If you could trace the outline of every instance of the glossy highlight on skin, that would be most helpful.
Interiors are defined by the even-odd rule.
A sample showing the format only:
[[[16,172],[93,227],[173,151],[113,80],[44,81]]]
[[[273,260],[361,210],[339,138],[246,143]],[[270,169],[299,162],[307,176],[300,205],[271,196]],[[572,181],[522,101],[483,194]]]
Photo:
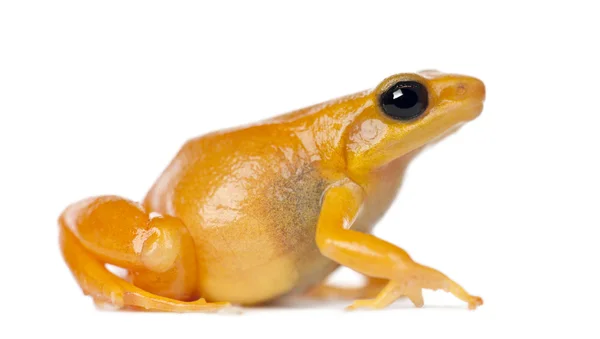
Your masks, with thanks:
[[[369,233],[394,200],[408,164],[424,147],[480,115],[485,97],[485,86],[476,78],[433,71],[392,75],[372,89],[302,109],[253,125],[208,134],[187,141],[150,190],[141,204],[116,196],[91,197],[68,206],[59,218],[61,247],[64,259],[83,291],[99,305],[108,304],[125,309],[184,312],[197,311],[215,311],[233,304],[247,305],[262,304],[283,296],[296,294],[319,299],[334,298],[357,299],[348,308],[382,308],[405,295],[417,306],[423,306],[422,289],[441,289],[453,294],[473,308],[482,304],[481,298],[470,295],[459,285],[438,271],[415,262],[404,250]],[[427,109],[415,119],[401,121],[386,115],[379,102],[381,95],[400,82],[417,82],[427,89]],[[341,264],[369,277],[363,288],[343,288],[326,285],[322,282]],[[106,263],[126,269],[128,276],[121,279],[106,269]]]

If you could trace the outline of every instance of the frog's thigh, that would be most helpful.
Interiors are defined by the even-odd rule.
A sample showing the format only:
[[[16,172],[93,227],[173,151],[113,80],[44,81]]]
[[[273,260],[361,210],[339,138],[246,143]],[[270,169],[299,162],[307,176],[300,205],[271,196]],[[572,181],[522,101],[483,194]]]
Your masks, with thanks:
[[[422,288],[433,289],[441,289],[450,292],[460,299],[468,303],[470,308],[474,308],[482,304],[481,298],[469,295],[462,287],[438,271],[414,262],[406,252],[398,247],[369,234],[362,233],[348,229],[357,214],[362,202],[362,191],[355,185],[349,184],[344,186],[332,187],[325,195],[321,214],[317,225],[316,242],[319,249],[323,255],[339,263],[363,274],[370,276],[389,280],[388,284],[375,298],[366,300],[357,300],[351,308],[362,307],[382,308],[388,305],[403,295],[408,296],[415,305],[422,306],[423,302],[421,292]]]
[[[170,217],[159,217],[151,218],[139,205],[118,197],[106,196],[85,200],[68,207],[60,218],[61,246],[66,261],[85,294],[91,295],[97,303],[109,303],[119,307],[126,307],[167,311],[181,311],[214,310],[225,304],[210,304],[201,299],[191,302],[180,301],[196,298],[196,265],[193,241],[184,225],[178,219]],[[134,285],[114,275],[105,268],[105,262],[127,269]]]

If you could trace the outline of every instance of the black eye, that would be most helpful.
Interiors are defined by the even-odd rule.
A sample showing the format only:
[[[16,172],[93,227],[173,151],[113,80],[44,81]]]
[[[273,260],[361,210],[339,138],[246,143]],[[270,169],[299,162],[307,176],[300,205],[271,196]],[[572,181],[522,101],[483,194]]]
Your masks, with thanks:
[[[380,104],[385,114],[396,120],[410,120],[418,117],[426,111],[428,103],[428,93],[426,87],[415,81],[403,81],[395,84],[380,96]]]

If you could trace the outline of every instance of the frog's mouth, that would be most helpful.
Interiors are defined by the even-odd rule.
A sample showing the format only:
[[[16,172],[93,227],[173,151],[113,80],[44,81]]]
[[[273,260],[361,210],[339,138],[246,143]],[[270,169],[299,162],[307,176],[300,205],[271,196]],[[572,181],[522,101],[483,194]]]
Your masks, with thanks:
[[[464,115],[468,118],[464,121],[469,121],[473,120],[479,116],[482,113],[484,105],[484,101],[482,100],[478,100],[472,99],[474,100],[468,100],[467,102],[463,103],[464,109],[464,110],[468,113]]]
[[[459,129],[467,123],[465,122],[456,125],[450,128],[429,142],[428,145],[433,145],[439,142],[456,133]]]

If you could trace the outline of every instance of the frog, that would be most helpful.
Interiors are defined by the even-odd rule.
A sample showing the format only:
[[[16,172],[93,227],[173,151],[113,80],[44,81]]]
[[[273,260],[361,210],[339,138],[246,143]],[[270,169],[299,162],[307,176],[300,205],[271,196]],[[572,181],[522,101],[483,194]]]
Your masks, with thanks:
[[[468,294],[464,288],[439,271],[414,261],[405,250],[374,235],[372,229],[393,205],[409,164],[424,149],[456,131],[481,114],[485,97],[485,84],[476,77],[433,70],[424,70],[413,73],[400,73],[388,77],[372,88],[274,117],[260,122],[209,133],[186,141],[140,203],[115,195],[95,196],[70,204],[58,218],[61,254],[81,290],[99,305],[131,310],[173,312],[211,312],[228,308],[267,304],[288,296],[303,296],[320,300],[334,298],[349,299],[347,309],[382,309],[404,296],[417,307],[424,306],[423,289],[442,290],[450,293],[473,309],[483,304],[482,298]],[[366,283],[359,287],[335,286],[327,278],[341,265],[365,276]],[[119,267],[126,273],[120,275],[110,268]]]

